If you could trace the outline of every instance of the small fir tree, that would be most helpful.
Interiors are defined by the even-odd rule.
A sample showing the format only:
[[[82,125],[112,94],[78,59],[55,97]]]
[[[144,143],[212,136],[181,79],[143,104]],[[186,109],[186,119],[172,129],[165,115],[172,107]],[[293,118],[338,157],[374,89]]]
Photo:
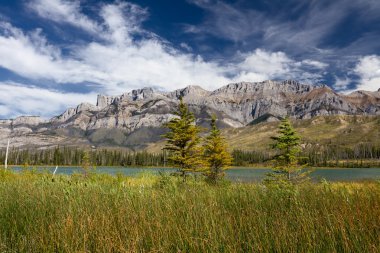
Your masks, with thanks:
[[[168,154],[168,162],[177,167],[180,174],[183,178],[184,181],[187,173],[188,172],[193,172],[200,169],[203,165],[201,157],[202,153],[202,149],[199,145],[200,141],[199,132],[200,134],[200,127],[195,124],[195,119],[194,114],[190,112],[186,104],[185,105],[181,97],[178,109],[175,113],[178,117],[174,118],[164,125],[169,129],[169,132],[163,135],[166,139],[166,144],[164,149],[169,151]]]
[[[81,165],[82,163],[82,167],[84,174],[84,176],[87,177],[89,175],[91,167],[90,155],[89,154],[86,150],[83,154],[82,160]]]
[[[308,180],[308,175],[311,171],[303,171],[304,166],[300,166],[298,163],[299,159],[299,155],[301,151],[300,144],[301,139],[296,132],[291,123],[287,117],[281,121],[278,132],[278,136],[270,138],[274,140],[272,147],[274,149],[279,153],[275,156],[275,165],[273,169],[273,172],[268,174],[266,180],[264,181],[268,183],[273,182],[296,183],[300,183]]]
[[[215,183],[224,176],[224,172],[232,163],[232,156],[228,153],[227,149],[227,145],[225,140],[221,134],[220,130],[216,127],[216,118],[214,115],[211,120],[211,127],[210,134],[205,138],[204,151],[204,158],[206,165],[206,170],[205,174],[207,178],[211,183]]]

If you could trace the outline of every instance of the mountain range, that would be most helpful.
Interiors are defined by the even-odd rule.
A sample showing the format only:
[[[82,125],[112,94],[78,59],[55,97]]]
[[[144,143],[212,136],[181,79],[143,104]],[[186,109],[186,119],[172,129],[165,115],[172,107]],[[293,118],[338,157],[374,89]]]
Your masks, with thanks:
[[[35,116],[23,116],[13,119],[0,120],[0,147],[4,147],[10,137],[14,147],[33,147],[46,148],[58,145],[77,146],[102,146],[123,147],[135,150],[144,149],[151,143],[161,140],[161,134],[166,131],[161,125],[174,117],[174,113],[181,97],[197,117],[197,124],[206,127],[212,114],[217,115],[219,128],[240,128],[262,122],[271,122],[287,116],[297,119],[310,119],[317,116],[340,115],[380,115],[380,89],[374,92],[366,91],[356,91],[349,94],[341,94],[325,85],[304,84],[291,80],[281,81],[247,82],[232,83],[213,91],[209,91],[197,86],[190,86],[170,92],[163,92],[157,91],[152,88],[145,88],[131,91],[118,96],[112,96],[98,95],[96,105],[83,103],[74,108],[69,108],[63,113],[48,120]]]

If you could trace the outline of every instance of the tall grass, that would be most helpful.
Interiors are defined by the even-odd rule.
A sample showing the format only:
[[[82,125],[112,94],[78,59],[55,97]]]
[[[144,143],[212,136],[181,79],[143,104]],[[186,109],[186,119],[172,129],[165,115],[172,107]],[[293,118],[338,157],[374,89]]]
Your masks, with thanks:
[[[201,181],[189,180],[186,184],[166,175],[161,177],[145,175],[135,178],[92,175],[54,176],[32,172],[17,174],[0,170],[0,252],[269,252],[380,252],[380,186],[378,182],[355,183],[313,184],[288,189],[268,188],[258,184],[224,184],[217,186],[209,186]]]

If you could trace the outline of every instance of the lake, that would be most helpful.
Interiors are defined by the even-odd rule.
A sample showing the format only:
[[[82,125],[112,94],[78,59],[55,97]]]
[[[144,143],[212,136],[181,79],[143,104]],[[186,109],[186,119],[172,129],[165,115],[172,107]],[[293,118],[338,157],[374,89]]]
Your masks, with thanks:
[[[318,181],[324,178],[329,181],[351,181],[366,180],[370,179],[375,180],[380,180],[380,168],[324,168],[322,169],[315,169],[310,175],[314,181]],[[226,171],[226,178],[233,181],[250,182],[254,182],[261,181],[270,170],[271,169],[251,168],[235,168]],[[175,169],[161,168],[136,168],[114,167],[96,167],[95,172],[102,174],[112,174],[110,175],[122,174],[128,176],[135,176],[142,173],[149,173],[158,174],[159,172],[166,173],[170,173],[176,171]],[[79,167],[59,167],[56,173],[69,175],[75,173],[81,173],[82,169]],[[36,169],[39,171],[47,171],[53,173],[55,167],[42,167]],[[10,168],[16,172],[22,170],[25,168],[16,166]]]

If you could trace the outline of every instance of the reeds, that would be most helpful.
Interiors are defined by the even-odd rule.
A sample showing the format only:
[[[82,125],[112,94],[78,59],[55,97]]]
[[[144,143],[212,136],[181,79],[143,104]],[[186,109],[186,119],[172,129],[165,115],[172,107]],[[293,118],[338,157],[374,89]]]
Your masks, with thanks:
[[[380,182],[310,184],[292,188],[267,188],[259,184],[232,184],[226,183],[215,186],[206,185],[202,180],[189,180],[185,183],[173,177],[145,175],[135,178],[129,178],[122,176],[92,175],[54,176],[32,172],[17,174],[0,169],[0,252],[7,252],[380,252]]]

